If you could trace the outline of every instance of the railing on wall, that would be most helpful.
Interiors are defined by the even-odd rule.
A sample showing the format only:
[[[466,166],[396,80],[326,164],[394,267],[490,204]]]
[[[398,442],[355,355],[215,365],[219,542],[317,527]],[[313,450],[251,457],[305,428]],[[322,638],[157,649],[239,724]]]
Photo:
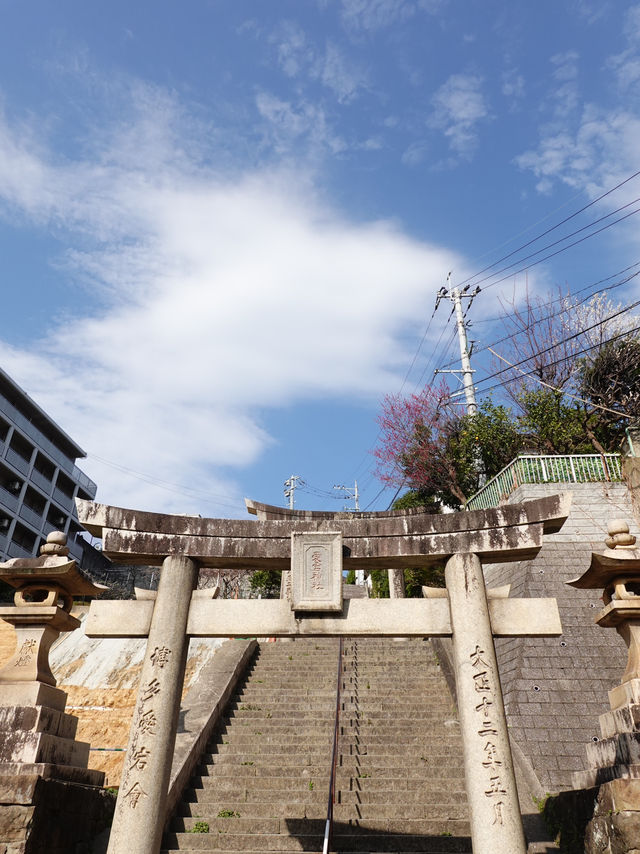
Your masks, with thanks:
[[[483,486],[466,504],[466,510],[484,509],[499,506],[519,485],[542,483],[580,483],[621,481],[621,454],[583,454],[581,455],[520,455]]]

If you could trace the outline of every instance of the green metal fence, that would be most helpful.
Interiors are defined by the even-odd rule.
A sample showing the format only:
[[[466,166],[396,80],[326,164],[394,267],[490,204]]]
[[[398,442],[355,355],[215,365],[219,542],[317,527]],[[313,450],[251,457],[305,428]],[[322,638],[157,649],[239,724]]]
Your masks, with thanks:
[[[520,455],[506,466],[467,502],[466,510],[483,509],[497,506],[503,501],[520,485],[535,483],[580,483],[621,481],[621,454],[586,454],[584,455]]]

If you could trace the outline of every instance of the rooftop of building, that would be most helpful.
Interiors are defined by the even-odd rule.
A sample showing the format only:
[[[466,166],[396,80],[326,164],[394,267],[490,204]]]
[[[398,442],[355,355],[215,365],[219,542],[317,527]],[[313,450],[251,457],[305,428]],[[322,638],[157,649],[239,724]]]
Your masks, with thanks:
[[[86,457],[86,453],[46,412],[0,367],[0,398],[4,398],[36,428],[68,457],[73,460]],[[10,418],[12,413],[7,413]]]

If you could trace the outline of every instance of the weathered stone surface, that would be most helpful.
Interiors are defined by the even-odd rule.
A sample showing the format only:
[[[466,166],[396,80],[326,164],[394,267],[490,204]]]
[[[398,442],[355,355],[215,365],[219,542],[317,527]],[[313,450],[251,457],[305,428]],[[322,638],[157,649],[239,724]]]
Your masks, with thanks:
[[[291,609],[298,611],[325,611],[334,612],[342,610],[342,537],[340,532],[291,532],[291,564],[292,596]]]
[[[481,563],[475,555],[454,555],[446,564],[445,573],[453,632],[453,653],[456,675],[456,689],[464,749],[465,775],[474,854],[526,854],[527,848],[523,830],[491,626]],[[509,600],[493,600],[501,603]]]
[[[103,538],[104,553],[118,562],[141,562],[158,565],[166,554],[185,554],[198,559],[202,565],[229,569],[250,567],[288,569],[290,561],[290,533],[309,531],[311,518],[313,529],[319,532],[341,530],[345,547],[344,568],[386,568],[430,565],[457,552],[475,552],[484,560],[496,562],[534,556],[540,549],[543,534],[560,529],[569,510],[570,500],[564,496],[554,496],[544,500],[480,511],[436,515],[415,511],[393,511],[369,514],[310,514],[258,521],[210,519],[147,513],[81,501],[77,502],[80,519],[89,530]]]
[[[74,738],[76,733],[78,721],[76,717],[44,706],[0,706],[0,732],[18,731],[45,732],[63,738]]]
[[[0,745],[0,761],[5,762],[28,763],[47,763],[86,768],[89,755],[89,744],[66,738],[62,738],[45,732],[34,732],[15,730],[3,733]]]
[[[108,850],[108,854],[154,854],[159,850],[163,824],[159,818],[164,815],[170,776],[188,644],[186,630],[192,592],[197,584],[197,566],[185,556],[171,556],[164,561],[157,596],[153,606],[153,614],[124,768]],[[215,604],[215,599],[208,603],[199,600],[199,604]]]
[[[389,594],[391,598],[405,598],[405,588],[404,569],[388,569]]]
[[[101,789],[38,778],[31,789],[32,797],[31,803],[13,803],[0,806],[0,852],[4,845],[7,853],[42,854],[71,854],[71,852],[90,851],[92,842],[96,835],[109,824],[113,813],[113,798]]]
[[[56,687],[38,682],[19,682],[15,683],[2,683],[2,689],[0,693],[0,707],[9,706],[9,707],[44,706],[56,711],[64,712],[66,706],[67,694]]]
[[[376,636],[445,636],[451,634],[448,600],[439,599],[397,599],[393,600],[359,599],[344,600],[340,616],[305,617],[297,620],[287,600],[228,600],[192,601],[186,630],[189,635],[203,637],[231,637],[240,633],[252,636],[285,637],[324,635],[331,636],[365,634]],[[552,599],[489,599],[489,606],[493,631],[496,636],[518,636],[524,633],[531,636],[559,635],[561,631],[556,602]],[[92,601],[85,633],[90,637],[145,636],[149,630],[153,602]]]
[[[607,521],[612,515],[630,517],[630,498],[624,483],[571,484],[574,497],[570,517],[560,532],[545,537],[541,553],[532,561],[484,567],[488,588],[512,583],[512,597],[553,597],[557,599],[563,627],[563,637],[513,638],[497,639],[496,645],[511,739],[516,741],[535,769],[542,791],[552,792],[573,786],[573,774],[586,767],[586,744],[601,736],[598,718],[608,710],[607,692],[619,681],[625,666],[626,653],[625,644],[615,631],[604,631],[594,623],[602,604],[600,591],[574,589],[563,583],[574,578],[589,565],[593,550],[601,550]],[[545,494],[556,488],[556,484],[531,484],[519,488],[510,499],[518,502]]]
[[[605,713],[599,717],[601,733],[603,738],[608,738],[618,733],[630,732],[636,732],[640,731],[640,704],[632,702],[628,704]]]
[[[640,763],[640,733],[627,732],[618,734],[587,745],[586,749],[587,755],[587,762],[590,767],[598,768],[619,763],[627,765]]]
[[[599,790],[594,812],[594,816],[587,826],[585,836],[585,854],[636,854],[640,849],[640,780],[616,780],[602,785]]]
[[[165,811],[167,818],[172,814],[213,732],[222,719],[225,709],[257,647],[256,640],[228,640],[219,648],[213,658],[203,670],[200,679],[192,686],[183,703],[188,709],[180,731],[177,735],[171,769],[171,776]]]
[[[1,768],[2,776],[6,777],[35,775],[47,780],[78,784],[89,786],[102,786],[104,781],[104,772],[75,766],[67,766],[48,763],[9,763],[3,763]]]
[[[25,605],[21,607],[16,606],[0,607],[0,618],[14,626],[17,639],[17,647],[15,655],[0,671],[0,684],[20,682],[38,682],[56,687],[56,682],[49,665],[49,650],[61,632],[71,631],[81,624],[65,610],[56,606]]]
[[[0,805],[0,840],[5,843],[18,842],[26,840],[34,815],[35,809],[34,805],[12,804]]]

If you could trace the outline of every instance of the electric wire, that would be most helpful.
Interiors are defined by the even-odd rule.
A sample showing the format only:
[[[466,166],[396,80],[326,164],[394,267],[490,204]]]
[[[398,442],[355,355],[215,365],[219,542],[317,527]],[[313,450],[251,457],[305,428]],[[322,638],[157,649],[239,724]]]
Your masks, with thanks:
[[[601,347],[601,343],[598,342],[577,352],[552,361],[547,364],[547,367],[553,367],[571,359],[575,359],[576,357],[587,353],[594,349]],[[640,332],[640,324],[608,339],[609,343],[632,335],[637,332]],[[494,389],[500,387],[519,381],[520,377],[512,377],[498,382],[487,388],[482,390],[485,393]],[[529,371],[522,371],[521,376],[533,377],[535,369]],[[493,378],[497,375],[493,374],[480,382],[483,382]]]
[[[620,417],[631,419],[633,416],[620,410],[615,410],[595,403],[551,384],[531,374],[531,379],[548,388],[580,402],[588,404],[597,409],[614,414]],[[489,348],[492,353],[512,368],[516,370],[522,375],[526,375],[524,371],[517,367],[492,349]]]
[[[611,276],[586,286],[574,292],[574,295],[581,293],[585,290],[596,286],[639,265],[640,261]],[[640,275],[640,270],[611,285],[607,289],[607,293],[623,286]],[[493,342],[489,345],[485,345],[474,352],[476,355],[513,337],[514,333],[510,333]],[[537,324],[549,319],[554,316],[555,312],[553,312],[536,319],[533,323],[527,325],[520,331],[517,334],[528,331],[534,328]],[[588,295],[571,305],[572,309],[584,304],[599,292],[597,291]],[[509,312],[498,318],[493,318],[494,321],[507,319],[515,314],[515,312]],[[549,302],[548,305],[552,306],[567,298],[562,296]],[[441,367],[447,368],[454,364],[456,360],[452,360]]]
[[[558,223],[551,227],[514,250],[461,282],[460,286],[470,283],[478,276],[531,245],[577,216],[631,181],[640,176],[640,169],[587,204],[578,210],[566,217]]]
[[[217,506],[230,507],[236,509],[242,507],[241,502],[233,503],[216,500],[215,499],[220,497],[225,498],[232,498],[232,496],[225,494],[210,493],[203,490],[193,489],[182,484],[178,484],[168,481],[134,470],[130,468],[106,459],[94,453],[88,453],[88,457],[137,479],[167,491],[193,498],[199,498],[204,499]]]
[[[640,299],[633,303],[613,313],[591,325],[555,342],[547,347],[522,359],[518,362],[514,363],[511,367],[517,367],[530,361],[535,358],[551,351],[563,344],[580,337],[588,332],[609,322],[633,309],[640,305]],[[482,382],[493,379],[510,370],[510,368],[503,368],[482,380]],[[564,359],[574,358],[576,354],[572,354]],[[601,346],[600,342],[595,346]],[[614,340],[613,337],[607,340]]]

